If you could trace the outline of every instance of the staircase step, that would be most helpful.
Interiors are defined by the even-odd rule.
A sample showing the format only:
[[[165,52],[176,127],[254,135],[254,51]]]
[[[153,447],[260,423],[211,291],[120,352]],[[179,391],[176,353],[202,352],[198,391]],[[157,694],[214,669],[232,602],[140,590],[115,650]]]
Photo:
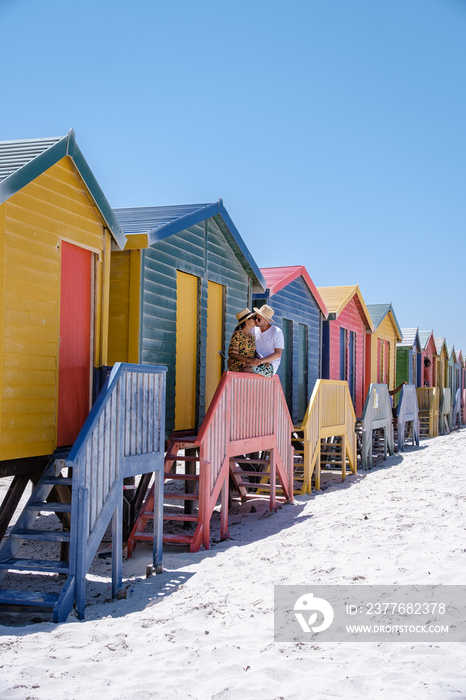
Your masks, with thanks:
[[[177,474],[173,474],[167,473],[169,474],[165,474],[165,481],[172,480],[197,481],[199,481],[199,475]]]
[[[265,494],[248,494],[247,499],[248,497],[248,501],[253,500],[264,500],[265,496],[267,499],[269,496]],[[276,501],[281,503],[286,501],[286,499],[284,496],[276,495]]]
[[[191,462],[200,461],[200,458],[197,456],[187,456],[171,454],[165,456],[165,461],[167,462],[171,461],[178,462],[178,461],[183,462],[181,461]]]
[[[191,494],[175,492],[164,492],[164,499],[182,500],[197,501],[199,500],[199,494]]]
[[[54,594],[41,592],[36,592],[16,590],[0,590],[0,605],[15,606],[23,606],[43,608],[48,610],[53,609],[58,599],[58,594]]]
[[[44,484],[63,485],[72,486],[72,477],[63,477],[59,476],[55,477],[51,476],[49,477],[44,477],[41,479],[41,483]]]
[[[35,510],[47,512],[71,512],[71,503],[47,502],[43,502],[39,501],[30,503],[25,507],[29,510]]]
[[[27,529],[22,529],[10,533],[10,537],[16,539],[20,539],[44,541],[66,542],[70,542],[70,532],[68,531],[45,530]]]
[[[173,543],[174,544],[191,544],[193,537],[188,535],[163,535],[163,542],[167,544]]]
[[[268,471],[258,470],[259,471],[254,470],[238,469],[231,469],[231,473],[237,475],[259,476],[268,475],[269,473]]]
[[[10,558],[0,562],[0,569],[5,570],[24,570],[38,572],[49,572],[65,574],[69,572],[69,565],[67,561],[63,561],[27,559],[22,559]]]
[[[163,520],[166,521],[189,522],[198,522],[198,516],[194,515],[172,515],[166,514],[168,515],[163,515]]]
[[[270,489],[270,483],[255,483],[239,481],[240,482],[235,482],[237,486],[251,489]],[[281,489],[281,485],[282,484],[277,481],[276,486],[277,492],[280,487]],[[249,498],[249,493],[248,496]]]

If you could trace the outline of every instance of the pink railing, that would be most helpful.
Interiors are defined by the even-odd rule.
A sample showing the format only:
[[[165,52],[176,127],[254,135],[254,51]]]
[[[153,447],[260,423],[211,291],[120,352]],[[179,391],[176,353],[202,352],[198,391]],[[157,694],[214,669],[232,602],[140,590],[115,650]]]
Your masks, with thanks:
[[[200,448],[199,515],[199,526],[194,538],[192,550],[202,543],[208,549],[210,517],[219,497],[222,492],[221,537],[227,536],[229,467],[230,457],[262,451],[270,451],[270,508],[275,509],[275,477],[279,477],[286,499],[293,500],[293,449],[291,445],[291,437],[293,426],[278,376],[271,379],[252,374],[225,372],[222,377],[196,440]]]

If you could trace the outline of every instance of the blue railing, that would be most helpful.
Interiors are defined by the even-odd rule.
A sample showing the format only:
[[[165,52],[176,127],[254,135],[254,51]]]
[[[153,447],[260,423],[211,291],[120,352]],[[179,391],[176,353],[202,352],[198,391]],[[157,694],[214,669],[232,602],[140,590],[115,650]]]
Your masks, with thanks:
[[[70,574],[57,606],[56,618],[65,620],[74,603],[80,620],[84,617],[85,599],[85,577],[105,532],[112,520],[112,594],[116,595],[122,583],[122,536],[123,480],[127,477],[154,472],[156,484],[156,507],[160,512],[154,514],[154,542],[153,557],[155,570],[161,570],[162,558],[162,501],[165,434],[165,408],[166,368],[146,365],[116,364],[79,434],[65,464],[73,470],[70,555]]]

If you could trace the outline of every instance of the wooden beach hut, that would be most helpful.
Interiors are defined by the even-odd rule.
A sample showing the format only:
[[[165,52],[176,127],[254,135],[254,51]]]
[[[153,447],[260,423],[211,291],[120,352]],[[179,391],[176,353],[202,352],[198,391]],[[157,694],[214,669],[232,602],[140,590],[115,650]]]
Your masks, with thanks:
[[[436,371],[437,379],[437,385],[439,389],[439,430],[440,434],[448,433],[451,428],[451,417],[453,405],[453,399],[449,382],[449,353],[446,338],[442,337],[435,337],[435,342],[437,353],[437,367]]]
[[[418,328],[402,328],[402,340],[397,343],[396,372],[396,386],[405,383],[417,387],[421,385],[421,347]]]
[[[322,360],[322,375],[323,379],[342,380],[347,381],[357,418],[361,417],[366,393],[365,378],[366,336],[374,331],[373,323],[358,285],[334,287],[321,287],[317,288],[329,313],[328,318],[323,323]]]
[[[52,612],[54,621],[64,621],[74,604],[80,617],[84,616],[86,572],[104,535],[112,522],[112,591],[115,596],[121,584],[121,545],[123,525],[124,479],[157,471],[156,483],[160,485],[163,476],[165,400],[165,368],[119,365],[94,403],[95,388],[100,388],[101,368],[108,366],[108,329],[111,249],[124,249],[126,237],[70,132],[63,138],[0,142],[0,282],[2,291],[0,313],[0,477],[14,477],[0,510],[0,537],[5,533],[29,479],[34,482],[33,492],[0,549],[0,605],[16,610],[20,606]],[[154,568],[161,568],[161,501],[154,507]],[[50,584],[50,574],[57,574],[53,591],[40,591],[38,580],[43,574]],[[30,543],[42,544],[41,559],[30,553]],[[47,515],[45,529],[40,514]]]
[[[93,397],[94,371],[107,363],[108,314],[111,246],[123,249],[126,238],[109,204],[76,143],[72,129],[65,137],[0,142],[0,279],[1,293],[0,316],[0,475],[27,474],[41,469],[57,447],[68,446],[73,443],[89,412]]]
[[[325,305],[309,274],[303,265],[282,267],[260,268],[266,283],[266,291],[254,293],[254,306],[259,307],[266,303],[274,309],[274,320],[283,331],[285,344],[279,369],[279,374],[287,404],[294,424],[302,422],[317,379],[321,378],[322,324],[328,313]]]
[[[465,363],[465,359],[463,355],[462,350],[459,351],[458,357],[460,372],[460,383],[462,404],[462,423],[465,424],[466,422],[466,378],[465,376],[466,372]]]
[[[454,345],[450,346],[447,346],[448,358],[448,386],[450,387],[453,401],[457,390],[460,386],[460,374],[459,367],[458,358]]]
[[[128,241],[124,250],[112,254],[111,272],[108,364],[122,361],[167,366],[166,411],[167,435],[174,431],[196,430],[200,427],[225,368],[225,359],[231,336],[237,323],[236,314],[247,306],[251,307],[253,287],[264,290],[267,284],[220,198],[216,203],[173,206],[162,206],[114,209],[115,213]]]
[[[437,354],[434,335],[434,331],[423,331],[419,330],[419,336],[421,348],[421,369],[422,373],[421,377],[420,386],[425,387],[436,387],[436,362]]]
[[[402,340],[401,330],[391,304],[371,304],[366,306],[370,314],[374,327],[374,332],[366,335],[366,388],[371,384],[386,384],[389,391],[396,388],[396,353],[397,343]]]
[[[448,350],[446,340],[444,337],[434,337],[437,357],[436,362],[436,384],[441,392],[449,386],[448,379]]]

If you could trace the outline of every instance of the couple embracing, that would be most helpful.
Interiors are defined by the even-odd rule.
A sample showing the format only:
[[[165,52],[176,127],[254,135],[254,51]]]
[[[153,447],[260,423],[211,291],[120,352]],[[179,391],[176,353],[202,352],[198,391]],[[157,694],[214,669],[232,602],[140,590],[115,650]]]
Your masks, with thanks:
[[[275,325],[273,320],[274,310],[266,304],[259,309],[255,307],[253,313],[247,308],[237,314],[238,324],[232,336],[228,353],[228,371],[251,372],[271,378],[277,371],[281,360],[281,354],[284,347],[284,339],[282,331]]]

